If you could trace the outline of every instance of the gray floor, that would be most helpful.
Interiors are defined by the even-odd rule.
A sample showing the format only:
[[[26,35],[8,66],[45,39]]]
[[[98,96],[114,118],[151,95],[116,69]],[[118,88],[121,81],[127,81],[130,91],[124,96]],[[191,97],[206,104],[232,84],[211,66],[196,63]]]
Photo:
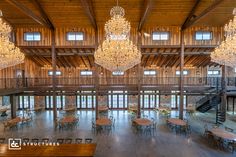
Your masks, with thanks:
[[[4,131],[3,126],[0,127],[0,137],[10,138],[10,137],[42,138],[47,137],[53,140],[60,138],[75,138],[79,137],[84,138],[90,137],[97,142],[96,157],[174,157],[226,157],[232,157],[236,155],[226,151],[220,150],[208,145],[207,141],[203,137],[203,127],[206,122],[211,126],[214,122],[214,114],[208,113],[204,114],[198,113],[193,117],[188,117],[190,124],[192,128],[192,132],[190,136],[181,135],[170,131],[166,125],[164,118],[154,111],[144,111],[141,113],[157,119],[158,127],[154,135],[141,135],[135,134],[131,127],[130,118],[130,114],[126,111],[121,110],[119,111],[109,111],[108,115],[112,115],[116,120],[115,128],[111,134],[103,133],[95,135],[91,130],[91,120],[95,115],[94,111],[78,111],[80,119],[79,125],[77,128],[70,130],[54,130],[52,120],[53,116],[52,111],[45,111],[34,116],[34,120],[32,126],[23,126],[22,128],[7,130]],[[229,120],[224,124],[236,129],[236,123]],[[178,115],[177,111],[172,111],[171,117],[175,117]],[[58,116],[63,116],[61,112]]]

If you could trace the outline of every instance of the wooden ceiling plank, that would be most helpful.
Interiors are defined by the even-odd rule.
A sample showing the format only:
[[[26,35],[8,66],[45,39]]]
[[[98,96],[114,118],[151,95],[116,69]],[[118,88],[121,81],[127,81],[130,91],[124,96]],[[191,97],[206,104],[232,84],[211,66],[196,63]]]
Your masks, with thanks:
[[[144,65],[144,67],[146,67],[148,60],[150,57],[150,56],[149,54],[146,58]]]
[[[15,7],[21,11],[29,17],[31,18],[38,23],[49,28],[50,28],[50,25],[40,17],[36,15],[36,14],[31,11],[31,9],[30,9],[24,5],[20,2],[16,0],[6,0],[7,2]]]
[[[170,62],[173,62],[173,60],[175,57],[175,55],[171,55],[167,61],[164,65],[166,68],[168,66]]]
[[[141,18],[139,24],[138,29],[139,33],[141,31],[143,26],[148,14],[149,14],[152,8],[152,0],[144,0],[144,5],[145,5]]]
[[[220,4],[225,0],[215,0],[211,5],[202,12],[196,17],[192,20],[186,23],[184,28],[182,30],[186,29],[193,25],[194,24],[202,18],[209,14],[212,10],[213,10]]]
[[[53,24],[44,10],[42,6],[38,0],[34,0],[32,1],[36,8],[38,8],[39,11],[41,15],[45,22],[46,21],[47,22],[50,28],[50,29],[54,30],[55,28]]]
[[[175,60],[172,62],[170,62],[170,65],[167,66],[172,67],[176,64],[177,61],[178,63],[179,57],[180,56],[176,56]]]
[[[31,60],[37,65],[41,67],[44,65],[42,64],[39,62],[38,61],[38,60],[33,57],[35,56],[30,56],[29,59]]]
[[[85,12],[89,18],[91,23],[92,23],[93,26],[96,31],[97,29],[97,23],[95,17],[94,10],[93,9],[92,0],[80,0],[82,4],[82,6]]]
[[[193,18],[195,11],[201,1],[202,0],[196,0],[196,1],[193,7],[188,15],[186,19],[181,27],[181,30],[185,30],[183,29],[185,28],[187,23],[192,19],[190,18]]]

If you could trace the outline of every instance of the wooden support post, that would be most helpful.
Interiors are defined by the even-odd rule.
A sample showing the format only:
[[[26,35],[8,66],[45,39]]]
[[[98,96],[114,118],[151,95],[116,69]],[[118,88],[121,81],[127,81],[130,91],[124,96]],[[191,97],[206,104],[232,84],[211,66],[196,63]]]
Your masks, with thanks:
[[[10,96],[11,112],[11,116],[12,120],[14,118],[16,118],[16,110],[17,106],[18,102],[17,104],[18,100],[17,102],[17,96],[13,95]]]
[[[234,115],[235,103],[235,97],[233,97],[233,115]]]
[[[141,104],[140,99],[141,101],[140,97],[141,99],[141,92],[140,94],[141,90],[140,92],[141,88],[141,62],[138,66],[138,104],[137,117],[140,118],[141,116]]]
[[[138,64],[138,75],[137,73],[138,79],[138,104],[137,117],[140,118],[141,116],[141,100],[140,102],[141,98],[141,92],[140,94],[141,90],[141,78],[142,80],[141,75],[142,77],[141,70],[141,64],[142,63]],[[142,39],[141,32],[138,32],[138,46],[140,53],[141,51]],[[144,102],[143,105],[144,107]],[[144,100],[144,97],[143,98]]]
[[[56,59],[55,44],[55,30],[53,29],[51,30],[52,42],[51,48],[52,54],[52,65],[53,73],[52,78],[53,94],[53,117],[55,123],[57,119],[57,109],[56,94]]]
[[[184,84],[183,70],[184,64],[184,31],[181,30],[181,45],[180,60],[180,81],[179,79],[180,83],[179,81],[180,92],[180,96],[179,111],[179,118],[182,119],[183,119],[183,108],[184,102],[183,104],[184,94],[183,96],[184,92],[183,90]]]
[[[221,112],[225,112],[225,116],[226,114],[226,107],[227,101],[226,88],[226,84],[227,86],[226,81],[226,67],[224,64],[222,67],[222,95],[221,93],[222,100],[220,110],[221,108]]]
[[[96,96],[95,94],[96,99],[95,110],[95,116],[97,120],[99,118],[98,105],[98,98],[99,92],[98,88],[99,82],[98,70],[98,66],[95,62],[95,67],[94,74],[95,78],[94,76],[95,90],[96,94],[95,92]]]

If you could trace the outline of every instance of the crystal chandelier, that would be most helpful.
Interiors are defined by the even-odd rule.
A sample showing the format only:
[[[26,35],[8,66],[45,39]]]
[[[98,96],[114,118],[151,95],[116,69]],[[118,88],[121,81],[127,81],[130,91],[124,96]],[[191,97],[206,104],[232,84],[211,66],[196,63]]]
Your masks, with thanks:
[[[129,38],[129,34],[130,30],[131,27],[129,22],[123,17],[125,14],[125,12],[123,8],[119,6],[116,6],[112,8],[110,12],[111,18],[109,21],[107,21],[104,28],[106,33],[106,39],[117,40],[124,40]]]
[[[140,63],[141,61],[141,53],[138,49],[136,45],[134,45],[132,41],[129,40],[130,32],[131,27],[129,22],[124,18],[125,12],[123,8],[117,5],[118,6],[113,7],[110,12],[111,18],[109,21],[107,21],[104,27],[106,36],[106,38],[101,45],[100,44],[94,55],[95,59],[95,63],[96,63],[109,70],[113,72],[116,71],[116,72],[120,71],[125,71]]]
[[[232,67],[236,67],[236,10],[235,8],[233,12],[234,16],[233,20],[230,20],[230,22],[224,26],[225,35],[226,39],[211,53],[211,59],[212,61],[217,63],[221,65],[224,65]]]
[[[132,41],[126,40],[122,40],[118,41],[114,40],[105,40],[102,45],[100,45],[95,54],[96,63],[113,72],[114,71],[125,71],[131,68],[135,65],[140,63],[140,54],[138,49],[136,46],[132,44]]]
[[[19,48],[14,45],[14,43],[10,42],[9,36],[10,38],[10,33],[12,29],[9,25],[5,23],[1,17],[0,18],[0,69],[1,69],[16,65],[24,62],[24,55],[20,50]]]

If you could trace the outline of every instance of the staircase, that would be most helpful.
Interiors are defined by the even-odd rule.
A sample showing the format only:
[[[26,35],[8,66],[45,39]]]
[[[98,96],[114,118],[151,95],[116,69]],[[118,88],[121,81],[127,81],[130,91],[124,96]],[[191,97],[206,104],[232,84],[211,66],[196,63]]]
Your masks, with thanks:
[[[218,94],[216,95],[210,96],[206,96],[201,99],[196,103],[197,105],[197,106],[196,110],[200,112],[204,113],[213,108],[219,105],[217,104],[220,104],[221,100],[220,96]]]
[[[196,110],[200,112],[204,113],[213,108],[216,108],[216,124],[223,124],[221,123],[225,122],[226,118],[226,112],[220,108],[221,106],[221,99],[220,94],[216,94],[218,95],[208,96],[206,96],[201,99],[197,102],[197,106]]]
[[[226,121],[226,111],[220,108],[221,105],[219,103],[216,108],[216,124],[221,124]]]

